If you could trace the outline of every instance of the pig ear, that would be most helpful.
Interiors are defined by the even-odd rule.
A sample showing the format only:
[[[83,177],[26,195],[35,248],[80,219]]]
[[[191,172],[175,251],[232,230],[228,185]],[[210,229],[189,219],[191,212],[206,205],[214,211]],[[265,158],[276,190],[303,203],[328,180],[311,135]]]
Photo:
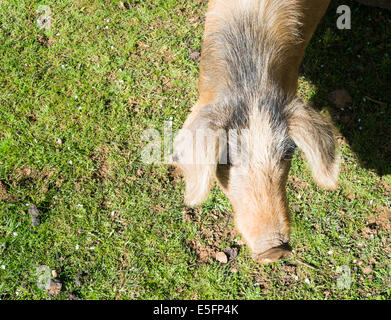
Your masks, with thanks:
[[[336,189],[338,184],[339,162],[339,157],[336,151],[336,141],[333,133],[334,129],[332,125],[325,120],[320,114],[304,103],[299,99],[295,99],[288,105],[286,110],[287,114],[289,135],[298,147],[302,150],[311,169],[314,179],[319,186],[332,190]]]
[[[186,185],[185,200],[186,204],[190,206],[195,206],[201,204],[207,196],[210,190],[222,152],[223,148],[226,143],[225,131],[220,128],[216,125],[217,120],[214,115],[212,106],[204,106],[196,115],[192,115],[191,122],[184,129],[180,130],[174,141],[174,151],[173,158],[174,164],[182,169]]]

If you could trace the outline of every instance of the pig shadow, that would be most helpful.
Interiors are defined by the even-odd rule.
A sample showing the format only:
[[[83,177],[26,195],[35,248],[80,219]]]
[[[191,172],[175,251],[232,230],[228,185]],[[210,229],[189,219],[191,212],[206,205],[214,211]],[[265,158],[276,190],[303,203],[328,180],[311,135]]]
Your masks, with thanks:
[[[380,175],[391,174],[391,108],[391,44],[391,11],[362,5],[353,1],[332,1],[325,16],[320,23],[308,47],[299,73],[314,86],[316,92],[311,100],[315,109],[327,109],[334,123],[343,137],[340,142],[349,144],[363,168],[373,170]],[[339,30],[336,24],[338,18],[337,7],[342,4],[350,6],[351,12],[351,29]],[[352,98],[352,102],[344,107],[338,107],[332,104],[329,99],[329,94],[333,91],[342,88],[346,89]]]

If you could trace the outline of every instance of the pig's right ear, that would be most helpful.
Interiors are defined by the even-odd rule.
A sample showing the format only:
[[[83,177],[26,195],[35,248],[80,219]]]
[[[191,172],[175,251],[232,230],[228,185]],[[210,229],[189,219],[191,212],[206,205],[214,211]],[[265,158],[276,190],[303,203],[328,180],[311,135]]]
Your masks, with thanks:
[[[216,116],[213,110],[213,106],[204,106],[196,115],[192,115],[193,118],[186,128],[180,130],[174,141],[174,149],[173,158],[174,164],[180,167],[183,173],[186,185],[185,201],[188,206],[195,206],[201,204],[208,195],[213,180],[223,147],[226,142],[225,131],[217,125]]]

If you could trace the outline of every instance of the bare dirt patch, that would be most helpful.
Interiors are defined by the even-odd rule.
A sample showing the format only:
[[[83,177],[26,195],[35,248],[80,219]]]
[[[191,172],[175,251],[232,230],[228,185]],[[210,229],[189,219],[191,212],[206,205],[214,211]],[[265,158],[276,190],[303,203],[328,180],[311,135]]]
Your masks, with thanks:
[[[387,193],[391,193],[391,185],[386,182],[387,181],[381,180],[380,183],[384,189]]]
[[[8,191],[9,190],[8,186],[0,181],[0,201],[4,201],[4,202],[16,200],[14,196],[9,194]]]
[[[282,284],[287,285],[288,285],[295,281],[295,277],[298,277],[298,268],[296,265],[292,265],[288,264],[289,265],[285,265],[281,266],[281,271],[282,269],[284,273],[280,277]]]
[[[183,177],[183,175],[181,171],[178,167],[174,166],[170,166],[168,169],[170,180],[171,181],[178,179],[182,177]]]
[[[37,39],[40,44],[46,47],[48,47],[54,44],[56,41],[55,39],[49,38],[45,35],[38,35]]]
[[[362,229],[361,233],[364,238],[368,238],[372,236],[376,236],[378,231],[387,232],[391,231],[391,210],[385,207],[378,207],[375,212],[374,216],[372,216],[367,219],[367,223],[366,227]]]
[[[108,154],[107,150],[103,145],[100,149],[92,153],[91,158],[93,162],[97,169],[96,173],[96,177],[101,180],[104,179],[108,179],[110,176],[110,168],[108,160]]]
[[[16,174],[15,176],[16,180],[21,180],[29,178],[35,179],[38,175],[38,173],[36,169],[31,167],[25,166],[26,167],[22,167],[16,170]]]
[[[295,190],[300,191],[304,190],[304,189],[308,188],[309,184],[306,182],[302,181],[299,177],[290,175],[288,178],[288,184],[292,185],[293,186]]]
[[[376,214],[375,216],[370,218],[369,221],[370,225],[381,231],[391,231],[391,210],[385,207],[378,207],[376,210]]]
[[[214,223],[206,223],[204,218],[201,219],[201,215],[206,215],[200,210],[188,209],[183,215],[183,219],[188,222],[192,221],[197,222],[199,237],[189,242],[188,244],[195,252],[197,256],[197,261],[200,262],[206,263],[211,261],[211,259],[215,259],[218,254],[222,252],[227,256],[228,262],[236,259],[240,248],[235,245],[230,247],[223,246],[223,243],[230,243],[234,242],[234,238],[238,235],[233,226],[232,215],[231,213],[223,214],[219,212],[212,212],[207,214],[214,218]]]
[[[189,242],[189,246],[194,250],[197,256],[197,261],[200,262],[205,263],[209,262],[211,258],[213,258],[216,254],[216,250],[217,249],[212,246],[206,245],[201,244],[199,240],[193,240]]]

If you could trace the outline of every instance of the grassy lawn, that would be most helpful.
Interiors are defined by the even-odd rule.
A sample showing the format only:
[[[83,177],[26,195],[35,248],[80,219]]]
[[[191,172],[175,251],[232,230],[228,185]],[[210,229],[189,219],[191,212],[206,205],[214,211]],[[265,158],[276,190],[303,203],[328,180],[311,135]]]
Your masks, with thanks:
[[[340,133],[339,140],[343,160],[338,191],[325,192],[315,185],[300,151],[295,154],[287,187],[292,213],[292,244],[295,255],[290,259],[269,265],[257,265],[233,227],[232,207],[217,186],[202,207],[195,209],[186,208],[183,203],[184,182],[169,165],[147,165],[141,162],[141,151],[147,143],[141,139],[144,129],[163,130],[164,122],[172,120],[174,131],[179,129],[197,98],[198,63],[196,56],[201,46],[206,0],[161,0],[129,1],[122,7],[119,1],[55,0],[38,1],[8,0],[0,2],[0,299],[365,299],[391,299],[391,233],[390,217],[391,195],[391,11],[362,6],[350,0],[333,2],[312,40],[301,69],[299,95],[333,120]],[[62,285],[61,293],[50,296],[37,283],[39,266],[47,266]],[[348,4],[352,11],[352,30],[336,29],[336,9],[339,4]],[[342,108],[334,106],[329,100],[330,92],[345,87],[353,101]],[[213,255],[228,248],[238,251],[237,257],[224,264],[217,262]],[[39,4],[50,7],[50,17],[44,29],[37,24]],[[40,224],[33,226],[29,210],[34,205],[38,207]]]

